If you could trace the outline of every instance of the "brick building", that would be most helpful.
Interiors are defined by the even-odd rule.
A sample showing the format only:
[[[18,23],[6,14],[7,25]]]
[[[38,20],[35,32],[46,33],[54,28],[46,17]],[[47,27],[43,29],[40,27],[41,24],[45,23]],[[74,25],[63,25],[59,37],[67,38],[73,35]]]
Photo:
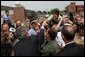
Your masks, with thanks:
[[[83,14],[84,17],[84,5],[78,5],[74,2],[70,2],[72,3],[68,6],[68,12],[71,12],[76,13]]]
[[[15,7],[14,10],[14,15],[13,16],[14,20],[19,20],[24,21],[26,19],[25,15],[25,11],[24,7]]]
[[[83,15],[84,17],[84,5],[77,5],[76,8],[76,12],[77,12]]]
[[[31,13],[35,11],[31,10],[28,10],[21,6],[19,7],[13,7],[5,6],[1,6],[1,15],[2,17],[5,13],[5,10],[9,10],[9,15],[12,17],[10,18],[14,20],[14,21],[18,20],[23,21],[27,18],[28,18],[28,14],[26,13]]]
[[[74,16],[72,18],[76,17],[75,16],[75,13],[79,13],[84,19],[84,5],[79,5],[74,2],[72,2],[67,6],[65,7],[66,11],[66,14],[69,16]]]
[[[68,11],[71,12],[75,12],[84,11],[84,5],[76,5],[76,3],[75,2],[71,2],[71,3],[68,7]]]

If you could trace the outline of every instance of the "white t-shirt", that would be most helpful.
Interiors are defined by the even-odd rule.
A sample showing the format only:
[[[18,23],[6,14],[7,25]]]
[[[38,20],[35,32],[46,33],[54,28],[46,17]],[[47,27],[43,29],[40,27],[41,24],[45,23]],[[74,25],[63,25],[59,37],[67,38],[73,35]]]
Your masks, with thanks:
[[[63,40],[61,35],[61,31],[57,33],[56,41],[57,41],[59,45],[64,47],[65,46],[65,42]]]

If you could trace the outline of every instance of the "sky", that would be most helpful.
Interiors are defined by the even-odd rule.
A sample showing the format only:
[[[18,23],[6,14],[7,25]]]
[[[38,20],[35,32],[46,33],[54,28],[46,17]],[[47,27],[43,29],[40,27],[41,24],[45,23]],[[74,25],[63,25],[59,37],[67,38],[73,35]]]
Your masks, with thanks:
[[[50,11],[51,9],[58,8],[60,10],[64,10],[66,6],[70,4],[72,2],[74,1],[2,1],[1,0],[1,5],[8,6],[15,7],[15,4],[18,3],[19,3],[25,7],[25,9],[39,11],[39,10],[44,11]],[[73,2],[77,2],[75,3],[79,5],[84,5],[84,1],[75,1]]]

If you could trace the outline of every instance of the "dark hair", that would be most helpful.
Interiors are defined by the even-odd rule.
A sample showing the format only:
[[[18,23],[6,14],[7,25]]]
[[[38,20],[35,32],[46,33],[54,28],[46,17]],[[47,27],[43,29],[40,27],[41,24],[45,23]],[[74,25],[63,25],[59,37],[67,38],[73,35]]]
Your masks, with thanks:
[[[5,13],[10,11],[6,10],[5,9]]]
[[[32,24],[37,24],[37,22],[36,21],[32,21],[31,24],[32,27],[34,25]]]
[[[48,24],[50,27],[51,28],[54,24],[58,24],[59,21],[54,19],[51,19]]]
[[[69,18],[72,22],[74,19],[74,17],[72,12],[70,12],[69,14]]]
[[[50,11],[52,12],[50,13],[55,14],[59,16],[59,10],[54,9]]]
[[[11,56],[12,51],[12,47],[11,44],[10,44],[5,43],[1,45],[1,56]]]
[[[56,38],[57,34],[57,32],[52,28],[50,28],[48,32],[48,33],[50,36],[51,40],[54,40]]]
[[[65,39],[69,41],[73,40],[75,35],[75,30],[72,26],[66,25],[64,25],[61,30],[62,35],[64,35]],[[68,30],[68,28],[70,28],[71,26],[72,30]]]

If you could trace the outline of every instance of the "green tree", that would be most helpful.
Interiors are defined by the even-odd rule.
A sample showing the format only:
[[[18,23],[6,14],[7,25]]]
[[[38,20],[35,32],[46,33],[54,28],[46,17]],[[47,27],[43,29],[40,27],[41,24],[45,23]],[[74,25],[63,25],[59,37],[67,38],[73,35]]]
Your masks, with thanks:
[[[42,14],[42,11],[38,10],[40,11],[37,11],[37,13]]]
[[[43,14],[47,14],[47,11],[43,11]]]
[[[48,13],[50,16],[51,12],[52,11],[47,11],[47,15]]]

